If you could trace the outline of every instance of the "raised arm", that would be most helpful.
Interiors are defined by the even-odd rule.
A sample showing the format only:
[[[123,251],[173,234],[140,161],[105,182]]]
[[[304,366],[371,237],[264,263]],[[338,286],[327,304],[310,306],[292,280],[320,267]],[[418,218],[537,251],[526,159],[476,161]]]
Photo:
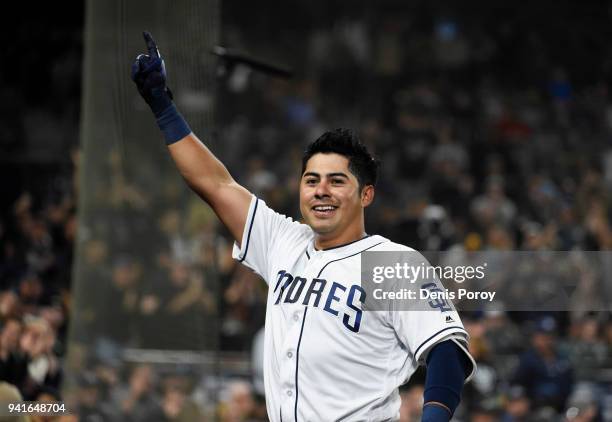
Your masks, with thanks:
[[[252,195],[233,179],[226,168],[196,136],[178,111],[172,100],[172,94],[166,84],[166,74],[164,62],[152,37],[148,32],[143,32],[148,53],[139,55],[132,66],[132,77],[140,93],[152,110],[163,133],[171,155],[177,167],[191,189],[210,205],[237,242],[240,243]]]
[[[231,176],[226,168],[194,134],[191,133],[180,141],[169,145],[170,153],[180,172],[192,190],[211,206],[219,218],[228,229],[236,241],[240,244],[252,195],[247,189],[237,183]]]

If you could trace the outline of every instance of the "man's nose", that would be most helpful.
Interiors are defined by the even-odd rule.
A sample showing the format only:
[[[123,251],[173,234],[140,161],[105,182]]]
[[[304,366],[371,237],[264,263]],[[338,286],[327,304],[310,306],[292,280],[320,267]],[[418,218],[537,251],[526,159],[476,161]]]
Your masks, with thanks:
[[[328,197],[330,196],[328,183],[324,180],[322,180],[319,184],[318,182],[315,192],[315,198],[319,199],[324,197]]]

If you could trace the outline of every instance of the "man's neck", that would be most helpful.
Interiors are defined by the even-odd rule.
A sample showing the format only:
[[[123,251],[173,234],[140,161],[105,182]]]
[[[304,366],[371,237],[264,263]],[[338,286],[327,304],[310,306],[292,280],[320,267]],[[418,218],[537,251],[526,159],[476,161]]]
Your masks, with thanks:
[[[363,229],[359,233],[342,236],[327,237],[324,235],[316,235],[314,245],[316,250],[323,250],[345,245],[362,239],[367,236],[367,235]]]

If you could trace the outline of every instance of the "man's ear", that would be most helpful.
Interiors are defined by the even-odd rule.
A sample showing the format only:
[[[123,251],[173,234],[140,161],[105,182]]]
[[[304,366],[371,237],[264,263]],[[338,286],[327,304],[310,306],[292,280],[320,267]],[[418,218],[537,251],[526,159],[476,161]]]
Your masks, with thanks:
[[[374,198],[375,192],[374,186],[370,185],[366,185],[362,190],[361,195],[361,203],[364,208],[368,206],[372,203]]]

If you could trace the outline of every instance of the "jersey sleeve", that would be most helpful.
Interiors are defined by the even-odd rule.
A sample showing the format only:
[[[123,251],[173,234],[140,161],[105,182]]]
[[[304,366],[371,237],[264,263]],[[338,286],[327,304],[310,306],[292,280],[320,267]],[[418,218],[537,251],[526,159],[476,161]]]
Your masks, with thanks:
[[[426,299],[414,301],[412,310],[404,307],[396,309],[391,305],[389,309],[389,319],[399,339],[412,354],[418,364],[425,364],[429,352],[433,346],[443,341],[453,340],[468,357],[472,364],[471,372],[466,379],[466,383],[475,374],[476,364],[468,351],[469,334],[465,329],[456,308],[450,300],[446,300],[443,305],[437,300],[433,303]],[[444,287],[437,276],[434,281],[438,289],[443,291]],[[428,280],[423,284],[429,284],[433,280]],[[414,251],[419,256],[424,260],[423,256]]]
[[[419,364],[425,364],[429,352],[433,346],[443,341],[450,340],[456,343],[472,362],[472,368],[466,382],[473,376],[477,365],[468,350],[469,335],[463,325],[457,312],[454,308],[450,311],[442,312],[436,310],[400,311],[392,312],[391,319],[398,338],[409,350]]]
[[[300,242],[306,238],[307,232],[304,225],[294,221],[290,218],[276,212],[267,206],[263,200],[253,196],[250,204],[241,244],[234,242],[232,257],[253,270],[268,282],[270,273],[271,257],[275,256],[276,250],[283,245]]]

